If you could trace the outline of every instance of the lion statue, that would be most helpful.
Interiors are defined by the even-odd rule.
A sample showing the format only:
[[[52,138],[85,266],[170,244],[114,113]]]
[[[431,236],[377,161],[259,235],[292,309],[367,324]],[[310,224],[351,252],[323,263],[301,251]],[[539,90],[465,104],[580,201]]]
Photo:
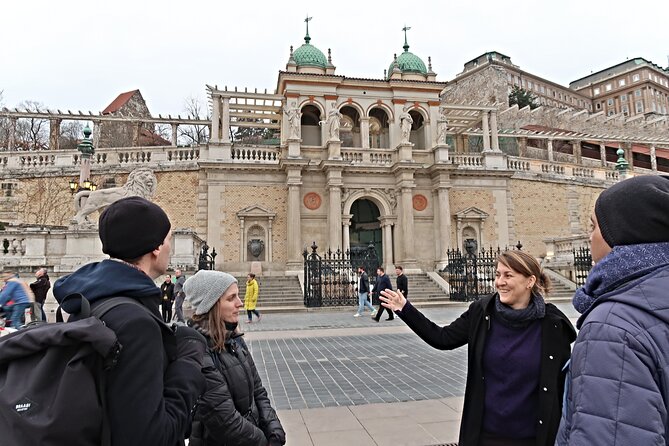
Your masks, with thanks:
[[[157,184],[157,180],[152,170],[147,168],[139,168],[130,172],[127,181],[123,186],[92,191],[88,190],[81,191],[76,194],[74,198],[74,203],[76,214],[73,219],[73,222],[79,225],[89,222],[88,217],[93,212],[101,210],[120,199],[132,196],[139,196],[143,198],[149,199],[154,195]]]

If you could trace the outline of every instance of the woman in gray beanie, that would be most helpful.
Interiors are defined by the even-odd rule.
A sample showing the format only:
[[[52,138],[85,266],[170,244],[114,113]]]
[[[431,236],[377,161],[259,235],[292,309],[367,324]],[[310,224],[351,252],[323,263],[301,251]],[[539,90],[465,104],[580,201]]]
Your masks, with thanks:
[[[285,444],[285,433],[275,411],[272,407],[266,390],[263,386],[252,357],[238,329],[239,313],[243,307],[236,279],[231,274],[215,271],[201,270],[185,281],[184,288],[186,299],[196,310],[188,324],[204,335],[208,343],[208,353],[205,357],[203,370],[207,383],[207,390],[200,400],[193,421],[190,440],[190,446],[255,446],[262,445],[277,446]]]
[[[576,291],[573,304],[582,315],[576,324],[580,330],[573,349],[566,387],[564,409],[556,443],[561,446],[600,445],[669,445],[669,180],[667,176],[647,175],[624,180],[604,191],[597,200],[591,220],[591,252],[595,263],[584,286]]]

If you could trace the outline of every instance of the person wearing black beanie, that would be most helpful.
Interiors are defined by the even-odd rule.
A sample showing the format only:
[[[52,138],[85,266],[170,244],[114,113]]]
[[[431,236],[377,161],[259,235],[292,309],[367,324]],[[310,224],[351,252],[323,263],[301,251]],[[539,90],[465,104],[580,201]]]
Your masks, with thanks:
[[[576,324],[580,330],[572,352],[564,409],[556,444],[574,446],[598,444],[669,444],[669,387],[666,380],[666,373],[669,362],[669,301],[667,293],[669,286],[669,176],[646,175],[623,180],[601,193],[596,202],[592,217],[591,248],[594,265],[583,287],[577,289],[573,300],[574,306],[582,315]]]

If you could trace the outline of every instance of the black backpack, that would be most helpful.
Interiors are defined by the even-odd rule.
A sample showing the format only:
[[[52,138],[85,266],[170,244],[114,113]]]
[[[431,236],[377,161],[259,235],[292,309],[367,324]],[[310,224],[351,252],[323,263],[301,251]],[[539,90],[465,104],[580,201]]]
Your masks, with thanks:
[[[122,347],[118,342],[116,334],[100,320],[111,309],[124,304],[133,304],[148,310],[136,300],[125,297],[116,297],[105,300],[91,308],[89,301],[79,294],[73,294],[64,299],[81,299],[81,309],[74,321],[62,322],[62,314],[59,306],[56,323],[37,323],[0,339],[0,443],[11,445],[63,446],[67,444],[105,446],[111,444],[111,435],[106,414],[105,391],[105,375],[116,363]]]

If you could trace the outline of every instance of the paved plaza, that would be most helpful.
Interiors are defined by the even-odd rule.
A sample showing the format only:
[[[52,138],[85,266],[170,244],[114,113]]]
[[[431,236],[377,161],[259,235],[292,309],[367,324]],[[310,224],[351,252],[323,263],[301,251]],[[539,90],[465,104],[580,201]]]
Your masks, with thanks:
[[[289,446],[360,445],[433,445],[457,442],[466,376],[467,347],[451,351],[439,351],[430,347],[409,330],[401,320],[374,322],[369,317],[353,318],[354,308],[295,313],[266,314],[260,322],[241,326],[264,384],[287,432]],[[426,308],[423,313],[440,325],[448,324],[466,309],[466,304],[453,304],[442,307]],[[575,322],[578,315],[568,302],[559,302],[557,306]]]

